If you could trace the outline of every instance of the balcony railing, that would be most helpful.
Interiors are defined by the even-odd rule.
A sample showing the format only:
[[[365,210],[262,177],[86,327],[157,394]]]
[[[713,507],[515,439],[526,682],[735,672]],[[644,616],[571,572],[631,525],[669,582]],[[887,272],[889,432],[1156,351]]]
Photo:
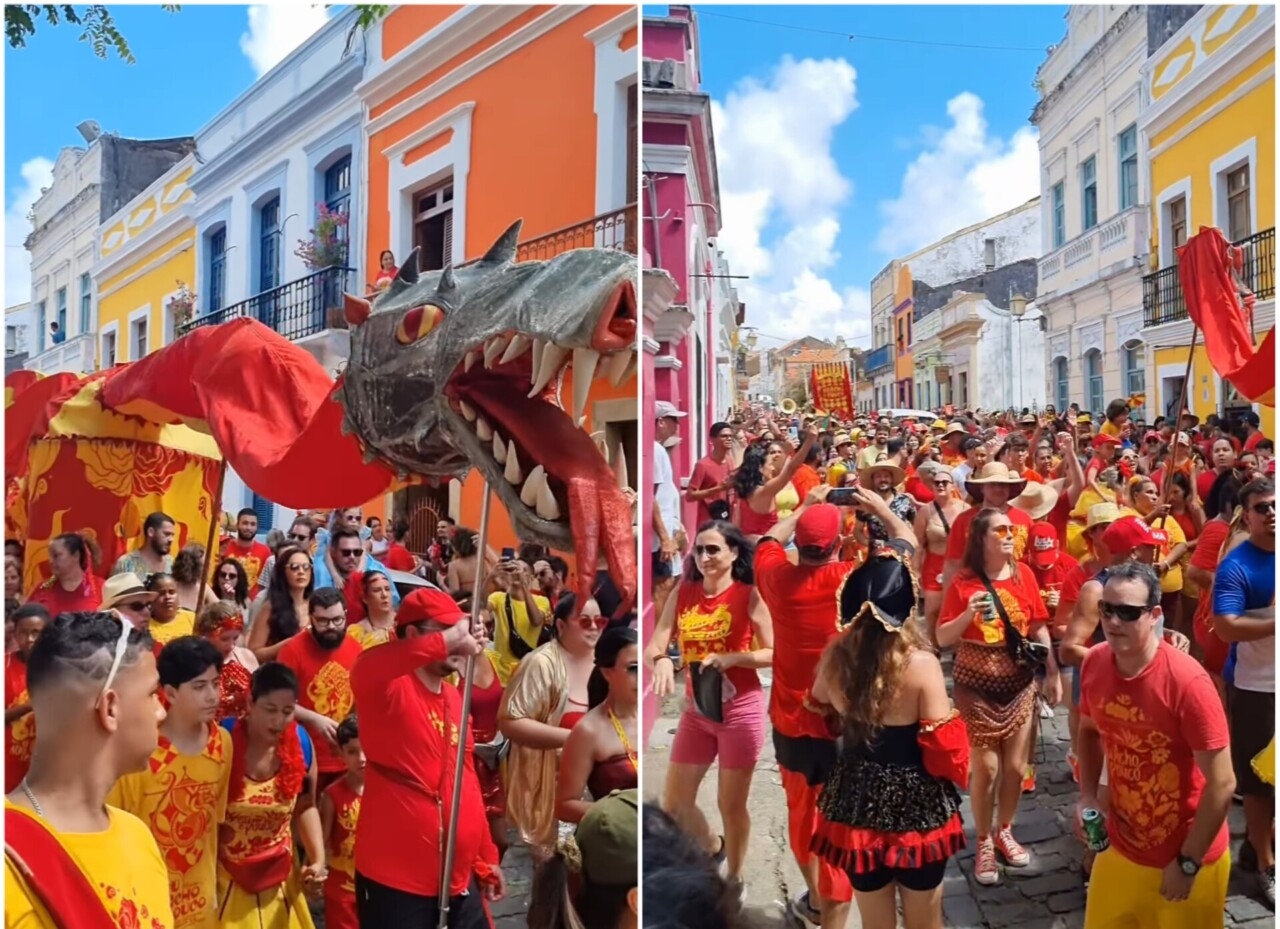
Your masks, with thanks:
[[[353,287],[355,269],[341,267],[330,267],[259,294],[231,306],[204,314],[181,326],[178,331],[179,337],[201,326],[217,325],[241,317],[256,319],[287,339],[296,341],[329,329],[345,329],[347,325],[343,309],[343,291],[357,292]]]
[[[87,333],[72,337],[59,344],[50,345],[43,351],[27,358],[24,368],[46,375],[62,373],[85,374],[95,371],[96,366],[96,334]]]
[[[1143,298],[1144,326],[1151,327],[1186,320],[1188,315],[1176,264],[1145,276],[1143,280]],[[1275,295],[1275,231],[1274,226],[1232,244],[1243,252],[1241,283],[1256,295],[1259,300],[1273,299]]]
[[[621,208],[527,241],[518,246],[517,261],[538,260],[547,260],[563,252],[580,248],[601,248],[621,250],[631,254],[637,254],[637,233],[636,204],[632,203]]]
[[[889,367],[893,361],[893,345],[885,345],[868,352],[863,356],[864,368],[868,375],[872,375],[885,368]]]

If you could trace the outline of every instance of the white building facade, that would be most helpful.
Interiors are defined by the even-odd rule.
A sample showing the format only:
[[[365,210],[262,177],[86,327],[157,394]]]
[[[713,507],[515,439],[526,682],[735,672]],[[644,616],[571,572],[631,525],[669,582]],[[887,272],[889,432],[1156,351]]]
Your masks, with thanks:
[[[5,308],[5,343],[6,373],[8,373],[9,359],[17,359],[19,368],[33,347],[34,333],[32,329],[32,310],[30,302],[24,302]]]
[[[1142,67],[1147,47],[1147,11],[1141,6],[1076,5],[1068,9],[1066,38],[1051,51],[1037,74],[1042,96],[1031,118],[1040,131],[1043,258],[1039,262],[1038,303],[1048,320],[1045,362],[1046,395],[1060,410],[1073,401],[1098,416],[1110,400],[1146,393],[1147,348],[1142,335],[1142,276],[1149,248],[1148,201],[1138,127]]]
[[[362,78],[365,52],[360,32],[347,42],[357,13],[350,8],[324,26],[205,125],[195,136],[201,163],[189,181],[195,195],[196,291],[200,296],[196,325],[218,324],[240,316],[255,318],[311,352],[332,372],[347,356],[350,341],[341,317],[342,292],[364,293],[368,287],[363,271],[364,231],[358,221],[362,166],[362,106],[354,91]],[[315,225],[322,203],[353,218],[347,228],[347,268],[309,269],[295,251]],[[295,514],[254,495],[234,473],[228,473],[222,506],[232,513],[245,506],[258,510],[260,528],[286,523]]]

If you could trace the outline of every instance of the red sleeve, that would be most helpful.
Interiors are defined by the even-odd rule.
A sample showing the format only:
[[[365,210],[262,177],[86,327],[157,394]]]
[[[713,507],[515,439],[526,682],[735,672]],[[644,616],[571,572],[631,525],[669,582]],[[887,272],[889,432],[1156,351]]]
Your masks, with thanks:
[[[953,582],[947,588],[938,618],[939,623],[953,620],[967,609],[967,602],[969,594],[967,585],[956,583],[953,578]]]
[[[754,559],[754,568],[756,572],[769,569],[787,562],[785,551],[780,542],[767,536],[756,547]]]
[[[1094,479],[1101,468],[1101,462],[1095,457],[1090,459],[1085,469],[1085,476],[1086,482]]]
[[[413,557],[404,547],[393,543],[389,548],[386,557],[385,566],[391,570],[406,572],[411,572],[414,566]]]
[[[1196,549],[1192,555],[1189,565],[1208,571],[1215,571],[1218,565],[1221,546],[1229,531],[1227,524],[1217,519],[1206,522],[1200,534]]]
[[[281,648],[275,659],[279,663],[284,665],[294,672],[295,676],[301,673],[300,663],[297,659],[296,635],[287,640]]]
[[[1207,672],[1197,666],[1181,688],[1181,696],[1178,706],[1178,715],[1184,735],[1191,750],[1198,752],[1217,751],[1229,745],[1229,729],[1222,703]],[[1171,665],[1170,673],[1175,672]]]
[[[1030,567],[1024,563],[1019,562],[1017,566],[1020,576],[1020,584],[1025,594],[1026,605],[1031,624],[1046,623],[1051,619],[1043,599],[1039,594],[1039,585],[1034,573]]]
[[[1197,491],[1199,498],[1203,501],[1207,499],[1210,494],[1218,476],[1217,472],[1211,470],[1201,474],[1197,481]]]
[[[689,480],[687,489],[696,491],[704,489],[704,483],[706,487],[713,486],[705,469],[701,459],[695,465]]]
[[[917,476],[913,476],[906,482],[905,491],[923,504],[932,503],[935,499],[935,495],[932,491],[928,490],[921,479]]]
[[[443,633],[436,632],[405,639],[394,639],[376,648],[362,651],[350,673],[350,682],[358,705],[371,698],[376,702],[378,693],[385,692],[387,680],[410,674],[427,663],[445,660],[448,653],[443,641]]]
[[[969,526],[972,520],[970,514],[973,510],[965,510],[956,520],[948,537],[945,559],[958,561],[963,559]]]
[[[1256,450],[1256,446],[1266,437],[1260,432],[1256,432],[1245,441],[1244,448],[1245,452],[1251,452]]]
[[[1088,650],[1079,671],[1081,695],[1078,704],[1078,711],[1081,716],[1092,717],[1088,701],[1088,696],[1091,689],[1092,678],[1101,672],[1102,665],[1099,656],[1103,650],[1100,646]]]
[[[921,750],[923,765],[927,773],[934,777],[951,780],[962,789],[968,789],[969,783],[970,752],[967,728],[962,718],[953,710],[953,715],[942,721],[922,721],[917,737]]]

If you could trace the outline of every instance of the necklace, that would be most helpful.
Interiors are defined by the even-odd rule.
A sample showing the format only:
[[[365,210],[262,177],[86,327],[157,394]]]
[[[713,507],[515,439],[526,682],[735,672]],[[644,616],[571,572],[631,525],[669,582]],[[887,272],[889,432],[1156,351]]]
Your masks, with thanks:
[[[41,806],[31,789],[25,777],[20,786],[25,795],[36,813],[40,818],[44,818],[44,814]]]
[[[626,736],[624,728],[621,722],[614,712],[611,705],[607,709],[607,714],[623,747],[629,761],[634,770],[638,771],[638,761],[637,756]]]

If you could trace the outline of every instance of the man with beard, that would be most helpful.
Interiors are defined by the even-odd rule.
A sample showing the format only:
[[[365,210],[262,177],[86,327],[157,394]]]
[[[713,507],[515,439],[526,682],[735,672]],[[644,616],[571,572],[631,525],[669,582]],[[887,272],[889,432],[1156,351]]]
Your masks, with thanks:
[[[158,744],[144,771],[128,774],[117,782],[108,799],[109,804],[136,816],[149,826],[168,865],[170,897],[176,929],[215,929],[220,925],[216,905],[217,851],[218,827],[225,817],[232,757],[232,735],[215,722],[220,696],[221,653],[209,640],[187,635],[168,642],[157,659],[157,668],[167,707],[166,719],[161,723]]]
[[[475,769],[472,732],[461,714],[461,694],[444,679],[465,669],[465,659],[483,651],[469,630],[469,619],[446,592],[420,588],[406,597],[396,616],[397,639],[361,654],[352,673],[352,683],[359,707],[360,733],[367,760],[365,789],[356,833],[355,856],[357,908],[360,925],[382,929],[417,929],[438,924],[441,892],[448,893],[449,929],[488,929],[490,924],[481,896],[500,900],[505,888]],[[443,848],[450,819],[457,819],[453,862],[447,888],[441,886]],[[452,809],[452,790],[459,737],[466,739],[460,808]]]
[[[342,590],[353,573],[375,571],[387,575],[387,568],[372,555],[365,551],[358,529],[345,522],[330,534],[328,545],[321,547],[314,559],[314,588],[332,587]],[[393,605],[399,603],[399,594],[394,583],[391,587]],[[358,512],[353,510],[346,513]]]
[[[250,596],[255,597],[261,589],[259,579],[266,563],[272,556],[271,550],[264,544],[255,540],[259,521],[255,512],[252,508],[244,508],[237,515],[236,536],[227,540],[221,552],[223,558],[231,558],[239,562],[245,571],[250,589]]]
[[[113,566],[111,575],[134,574],[144,585],[152,573],[172,573],[172,560],[171,551],[175,535],[175,521],[161,511],[148,515],[143,525],[144,539],[140,548],[122,555]]]
[[[914,523],[916,508],[912,498],[895,490],[905,479],[905,471],[895,464],[881,462],[858,471],[859,484],[864,494],[874,494],[882,499],[892,513],[909,526]],[[860,512],[858,516],[858,529],[859,541],[873,549],[890,541],[890,534],[883,521],[871,512]]]
[[[109,612],[62,613],[40,634],[27,663],[27,680],[36,727],[40,733],[26,778],[7,798],[5,817],[5,926],[140,925],[139,913],[147,912],[147,929],[173,929],[168,874],[155,840],[140,819],[105,804],[110,789],[122,775],[142,770],[157,745],[157,725],[166,716],[157,699],[159,681],[150,636]]]
[[[865,469],[876,462],[882,453],[886,453],[889,437],[890,421],[884,417],[877,426],[873,442],[857,454],[856,461],[859,470]]]
[[[311,628],[304,629],[284,643],[275,660],[293,670],[298,681],[299,689],[296,717],[315,738],[319,793],[347,770],[337,747],[337,726],[351,713],[354,702],[350,674],[363,649],[357,641],[347,636],[345,604],[342,593],[335,588],[323,587],[313,592],[309,602]]]
[[[1275,812],[1275,789],[1259,779],[1251,762],[1274,738],[1275,676],[1275,484],[1267,478],[1255,478],[1242,488],[1238,498],[1248,536],[1220,562],[1213,584],[1213,627],[1216,634],[1236,647],[1234,677],[1227,691],[1231,749],[1245,814],[1248,843],[1256,853],[1260,890],[1268,905],[1274,908],[1275,868],[1271,836]]]

